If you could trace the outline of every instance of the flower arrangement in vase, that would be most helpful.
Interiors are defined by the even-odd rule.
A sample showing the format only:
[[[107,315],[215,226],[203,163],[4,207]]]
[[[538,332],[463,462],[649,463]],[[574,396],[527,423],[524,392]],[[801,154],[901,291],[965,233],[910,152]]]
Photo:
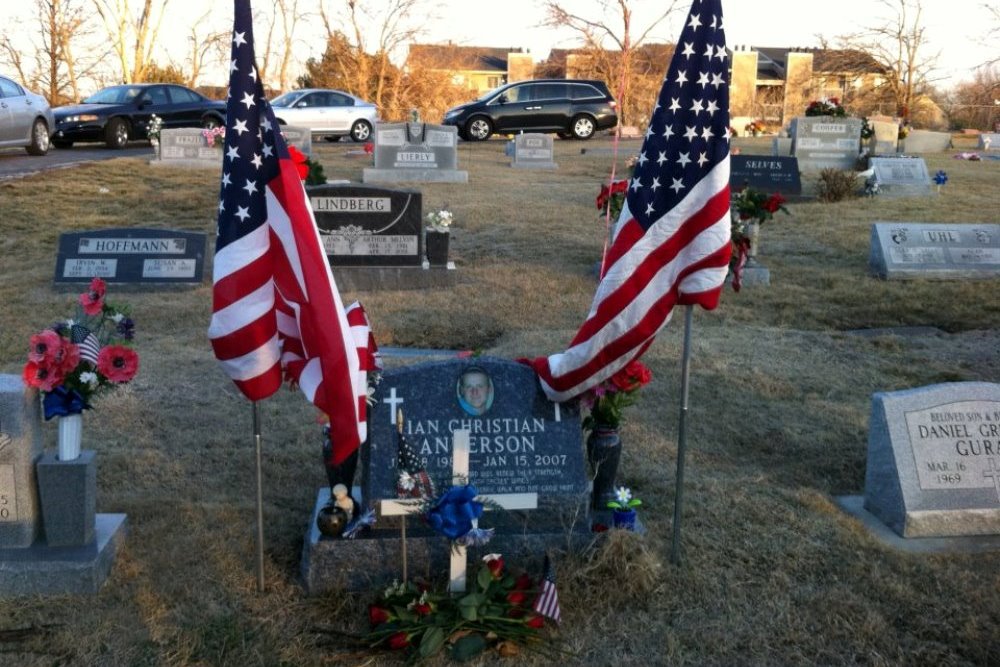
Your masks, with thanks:
[[[429,264],[437,266],[447,265],[450,236],[450,230],[454,221],[453,215],[447,208],[428,212],[425,217],[427,224],[425,238],[425,253]]]
[[[762,120],[753,120],[746,124],[744,128],[745,132],[750,135],[755,137],[760,135],[765,131],[765,127]]]
[[[811,101],[804,112],[807,117],[816,116],[824,116],[845,117],[847,114],[846,110],[841,104],[838,98],[834,97],[825,99]]]
[[[757,253],[757,245],[760,225],[773,218],[774,213],[780,210],[787,215],[788,211],[784,204],[786,200],[779,193],[769,194],[746,185],[732,196],[731,205],[733,212],[731,218],[731,239],[733,247],[730,268],[733,273],[733,290],[739,292],[741,285],[742,271]]]
[[[101,278],[93,278],[87,291],[79,295],[76,317],[56,322],[51,327],[31,336],[29,354],[22,375],[25,384],[40,390],[43,395],[42,403],[45,420],[60,416],[59,460],[73,460],[79,456],[81,415],[83,410],[92,408],[91,401],[96,396],[132,380],[138,371],[140,357],[131,347],[134,334],[134,324],[127,306],[105,302],[106,284]]]
[[[300,178],[307,185],[322,185],[326,183],[326,177],[322,165],[318,162],[313,160],[300,151],[296,146],[289,145],[288,149],[290,157],[295,166]]]
[[[223,147],[225,142],[225,137],[226,131],[224,126],[217,126],[215,127],[203,129],[201,133],[209,147]]]

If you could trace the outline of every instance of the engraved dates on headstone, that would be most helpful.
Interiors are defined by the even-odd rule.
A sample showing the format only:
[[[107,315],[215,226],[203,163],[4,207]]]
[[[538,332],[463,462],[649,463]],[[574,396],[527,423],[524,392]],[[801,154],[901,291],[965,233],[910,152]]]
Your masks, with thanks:
[[[791,125],[793,140],[793,155],[799,159],[799,166],[802,171],[818,171],[824,168],[832,168],[848,170],[853,168],[858,155],[862,123],[859,118],[820,117],[795,117]]]
[[[201,283],[206,240],[205,234],[162,229],[119,228],[60,234],[55,277],[55,283],[87,283],[94,277],[100,277],[109,282],[149,284]]]
[[[983,223],[971,224],[939,223],[877,222],[872,225],[869,265],[873,274],[886,279],[924,278],[955,279],[995,277],[1000,274],[1000,225]]]
[[[932,194],[930,177],[924,159],[917,157],[893,157],[885,158],[873,157],[870,161],[871,166],[875,171],[875,177],[880,187],[879,194],[887,196],[901,196],[924,195]]]
[[[801,183],[797,159],[793,157],[753,155],[732,155],[731,160],[730,185],[735,191],[745,186],[771,193],[776,192],[785,195],[801,195]]]

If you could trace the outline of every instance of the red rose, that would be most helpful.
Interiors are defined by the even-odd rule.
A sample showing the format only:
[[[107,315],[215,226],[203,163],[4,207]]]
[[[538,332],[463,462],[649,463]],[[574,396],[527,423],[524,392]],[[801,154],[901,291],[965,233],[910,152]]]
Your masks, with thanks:
[[[521,590],[515,590],[508,593],[506,597],[507,602],[515,606],[521,606],[525,602],[526,596]]]
[[[494,579],[498,579],[502,577],[504,565],[503,558],[498,554],[490,554],[484,557],[485,564],[491,573]]]
[[[629,181],[625,179],[619,180],[612,183],[610,191],[611,194],[624,193],[628,190]]]
[[[647,384],[651,381],[652,377],[651,371],[643,364],[635,359],[611,377],[611,381],[620,391],[631,392]]]
[[[376,626],[386,622],[390,619],[389,611],[382,607],[375,605],[370,605],[369,610],[369,621],[372,626]]]
[[[419,616],[425,616],[431,613],[432,609],[431,605],[427,603],[418,603],[413,606],[413,611]]]
[[[506,615],[510,618],[517,619],[523,618],[526,614],[526,610],[522,608],[518,607],[514,607],[509,609]]]
[[[132,349],[122,346],[106,346],[100,350],[97,361],[97,370],[112,382],[121,383],[129,382],[137,372],[139,364],[139,357]]]
[[[291,159],[295,166],[301,180],[305,180],[307,178],[309,171],[309,167],[307,163],[308,158],[294,146],[288,146],[289,154]]]
[[[780,194],[773,194],[767,199],[763,205],[764,209],[771,213],[777,212],[786,201]]]
[[[515,590],[528,590],[532,588],[534,583],[530,576],[523,572],[516,580],[515,585]]]
[[[369,155],[373,154],[374,150],[374,144],[371,142],[366,142],[364,145],[364,152]]]
[[[95,315],[101,312],[103,308],[103,302],[106,291],[106,284],[102,279],[95,277],[92,280],[88,291],[83,293],[79,296],[79,301],[85,314],[90,315]]]
[[[544,627],[544,618],[538,615],[534,615],[526,621],[526,626],[537,629]]]
[[[410,643],[409,635],[404,632],[398,632],[389,637],[388,643],[390,648],[396,650],[406,648]]]
[[[48,329],[30,337],[30,343],[29,360],[40,363],[52,363],[55,359],[56,355],[62,344],[63,339],[55,331]]]

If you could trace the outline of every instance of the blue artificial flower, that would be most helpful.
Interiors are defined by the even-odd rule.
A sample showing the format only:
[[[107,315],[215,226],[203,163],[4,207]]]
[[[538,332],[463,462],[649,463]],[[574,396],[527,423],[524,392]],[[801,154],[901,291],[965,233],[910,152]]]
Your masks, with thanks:
[[[948,177],[945,171],[940,170],[935,173],[934,179],[935,183],[940,186],[948,182]]]
[[[61,417],[73,414],[80,414],[84,410],[91,407],[77,390],[68,390],[63,384],[44,394],[43,403],[44,419],[48,420],[56,416]]]

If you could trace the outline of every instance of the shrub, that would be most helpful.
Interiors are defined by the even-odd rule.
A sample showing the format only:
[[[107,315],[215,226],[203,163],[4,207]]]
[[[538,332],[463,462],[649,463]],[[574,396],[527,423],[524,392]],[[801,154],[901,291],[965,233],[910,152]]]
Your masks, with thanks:
[[[855,172],[830,168],[822,170],[819,175],[818,194],[820,200],[827,202],[836,202],[857,194],[857,178]]]

